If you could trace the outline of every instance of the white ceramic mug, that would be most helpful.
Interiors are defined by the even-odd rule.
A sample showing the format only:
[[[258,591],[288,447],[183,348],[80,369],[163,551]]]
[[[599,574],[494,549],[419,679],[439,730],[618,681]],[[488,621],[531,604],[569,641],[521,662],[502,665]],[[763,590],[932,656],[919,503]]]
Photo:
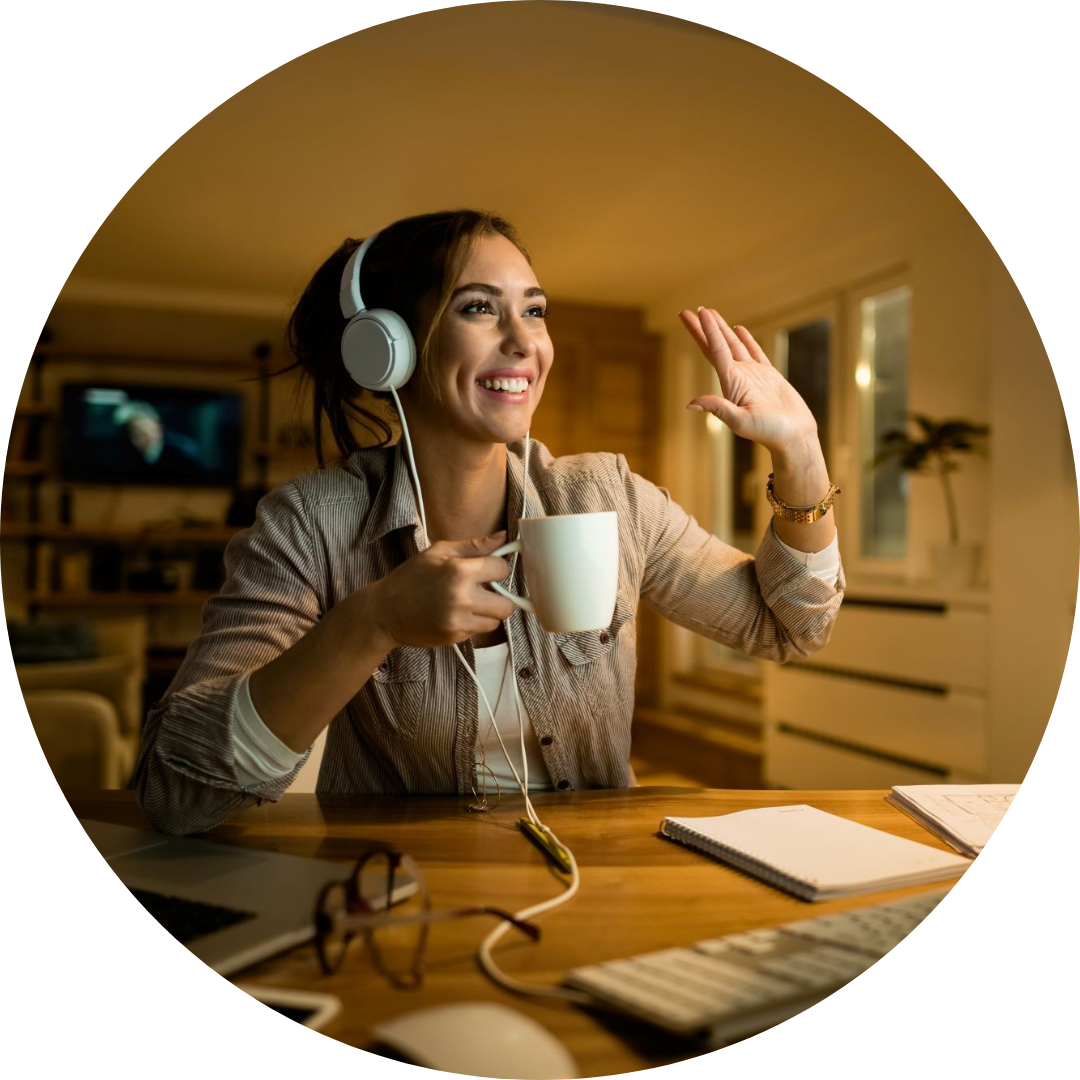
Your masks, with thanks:
[[[619,561],[617,514],[613,511],[523,518],[519,520],[519,538],[503,546],[493,553],[496,557],[520,551],[530,598],[522,597],[510,592],[497,582],[490,583],[494,590],[525,610],[536,615],[544,629],[550,632],[573,632],[606,628],[611,622],[616,602]]]

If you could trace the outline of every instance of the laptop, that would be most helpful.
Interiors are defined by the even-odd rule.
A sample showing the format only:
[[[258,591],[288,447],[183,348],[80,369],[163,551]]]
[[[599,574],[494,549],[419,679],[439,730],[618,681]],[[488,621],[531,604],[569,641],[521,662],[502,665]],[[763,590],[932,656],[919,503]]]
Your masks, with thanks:
[[[180,942],[221,975],[227,975],[315,938],[314,912],[318,894],[327,882],[344,880],[350,872],[350,864],[255,850],[85,819],[79,821],[112,870],[144,906]],[[360,887],[373,910],[385,906],[385,883],[365,878]],[[390,903],[398,903],[417,891],[416,883],[404,877],[395,887]]]

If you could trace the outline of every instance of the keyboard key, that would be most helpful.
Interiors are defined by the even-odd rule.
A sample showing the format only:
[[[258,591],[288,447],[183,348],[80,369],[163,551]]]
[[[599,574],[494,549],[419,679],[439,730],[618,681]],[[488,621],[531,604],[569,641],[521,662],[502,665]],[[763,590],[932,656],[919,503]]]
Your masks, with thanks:
[[[186,899],[174,897],[147,890],[131,888],[131,892],[155,919],[179,942],[186,944],[217,931],[255,917],[253,913]]]
[[[740,952],[761,955],[770,954],[774,949],[779,939],[779,931],[774,929],[767,929],[741,933],[729,936],[726,940],[732,948]]]
[[[763,961],[760,966],[762,970],[797,982],[804,987],[815,990],[841,986],[866,970],[874,962],[872,958],[828,946],[821,946],[791,955]]]

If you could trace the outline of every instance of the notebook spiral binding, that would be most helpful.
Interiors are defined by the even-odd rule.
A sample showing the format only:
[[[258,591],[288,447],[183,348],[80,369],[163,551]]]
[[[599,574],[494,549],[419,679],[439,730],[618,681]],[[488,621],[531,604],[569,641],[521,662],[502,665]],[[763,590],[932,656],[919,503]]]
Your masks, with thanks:
[[[717,841],[703,833],[679,822],[666,821],[661,824],[660,831],[665,837],[689,846],[738,869],[743,870],[754,877],[781,888],[802,899],[811,899],[820,879],[813,877],[800,878],[786,868],[765,863],[746,852]]]

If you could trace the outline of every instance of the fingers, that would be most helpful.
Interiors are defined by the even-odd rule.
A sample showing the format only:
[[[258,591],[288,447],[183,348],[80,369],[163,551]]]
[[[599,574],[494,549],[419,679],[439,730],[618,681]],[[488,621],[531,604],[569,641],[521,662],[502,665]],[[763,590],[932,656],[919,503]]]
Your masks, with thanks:
[[[509,577],[511,570],[509,562],[504,557],[459,555],[451,560],[452,573],[457,582],[454,588],[456,606],[472,615],[501,620],[509,617],[515,606],[512,602],[487,587],[490,582],[503,582]],[[486,540],[467,542],[475,545],[486,546]]]
[[[480,559],[473,559],[468,561],[468,567],[475,580],[482,583],[495,581],[500,582],[504,581],[510,574],[510,564],[505,558],[488,556]]]
[[[687,309],[679,313],[679,317],[704,354],[711,360],[718,349],[722,352],[725,346],[735,362],[751,360],[771,366],[768,357],[747,329],[742,326],[731,327],[716,310],[702,307],[696,313]],[[710,333],[710,328],[715,328],[719,333]]]
[[[709,353],[709,348],[708,343],[699,321],[698,315],[689,310],[684,310],[678,314],[680,319],[703,353],[708,357]]]
[[[739,407],[727,399],[714,395],[703,395],[694,399],[687,405],[688,409],[707,412],[711,413],[728,426],[733,427],[737,421],[740,413]]]
[[[443,554],[464,558],[484,557],[505,543],[507,534],[504,529],[488,537],[466,540],[440,541],[435,547],[440,548]]]

